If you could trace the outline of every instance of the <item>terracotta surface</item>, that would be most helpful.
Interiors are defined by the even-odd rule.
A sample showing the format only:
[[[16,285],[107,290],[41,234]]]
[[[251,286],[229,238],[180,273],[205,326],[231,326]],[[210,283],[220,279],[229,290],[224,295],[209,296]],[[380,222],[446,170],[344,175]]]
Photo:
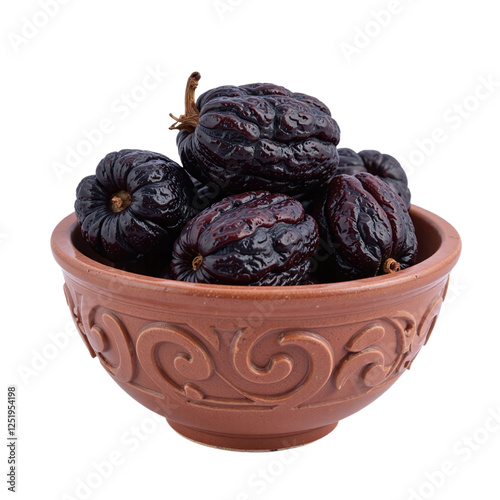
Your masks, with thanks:
[[[193,440],[222,448],[252,450],[273,450],[305,444],[329,433],[340,420],[359,410],[384,393],[411,364],[422,346],[428,341],[445,296],[449,273],[459,258],[461,240],[455,229],[442,219],[418,207],[411,207],[420,247],[420,263],[396,274],[336,284],[287,287],[242,287],[193,284],[147,277],[116,270],[86,256],[91,254],[79,235],[74,214],[67,217],[55,228],[52,237],[53,255],[63,270],[67,302],[88,350],[123,389],[143,405],[164,416],[175,430]]]

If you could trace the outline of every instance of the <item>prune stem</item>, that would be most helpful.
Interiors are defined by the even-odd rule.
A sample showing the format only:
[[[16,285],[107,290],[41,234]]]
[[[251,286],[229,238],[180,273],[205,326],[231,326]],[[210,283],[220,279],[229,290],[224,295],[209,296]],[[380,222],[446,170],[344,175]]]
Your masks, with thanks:
[[[203,256],[199,254],[193,259],[192,263],[192,267],[193,271],[197,271],[201,266],[203,262]]]
[[[383,263],[382,268],[382,272],[385,274],[391,274],[396,272],[400,270],[400,265],[396,260],[392,258],[389,258]]]
[[[126,209],[130,205],[131,201],[131,195],[127,192],[122,190],[115,194],[111,199],[111,203],[110,207],[113,213],[119,213]]]
[[[185,114],[177,117],[171,113],[168,115],[176,121],[176,122],[168,128],[171,130],[187,130],[192,134],[198,125],[200,113],[196,105],[195,98],[195,93],[201,76],[199,72],[193,72],[188,79],[185,92]]]

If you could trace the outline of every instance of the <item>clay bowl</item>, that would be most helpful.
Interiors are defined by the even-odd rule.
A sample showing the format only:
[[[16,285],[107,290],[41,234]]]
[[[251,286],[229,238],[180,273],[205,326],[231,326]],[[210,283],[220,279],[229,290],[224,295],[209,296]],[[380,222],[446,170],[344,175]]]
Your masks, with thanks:
[[[301,445],[323,437],[335,428],[339,421],[364,407],[384,393],[412,363],[421,348],[429,339],[445,296],[450,272],[458,260],[461,246],[459,235],[453,227],[441,218],[414,205],[411,210],[420,247],[418,264],[394,274],[342,283],[288,287],[245,287],[193,284],[144,276],[114,269],[96,260],[81,238],[74,214],[67,217],[54,229],[51,242],[54,257],[63,270],[66,298],[80,333],[92,357],[96,357],[121,388],[146,407],[166,417],[169,424],[182,435],[200,443],[228,449],[251,450],[275,450]]]

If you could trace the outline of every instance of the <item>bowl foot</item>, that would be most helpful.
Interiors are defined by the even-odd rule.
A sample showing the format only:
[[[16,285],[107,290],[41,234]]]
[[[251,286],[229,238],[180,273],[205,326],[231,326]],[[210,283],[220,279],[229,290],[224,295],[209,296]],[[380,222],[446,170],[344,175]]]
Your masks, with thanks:
[[[330,433],[337,425],[336,423],[303,432],[292,434],[262,436],[238,435],[218,434],[197,429],[174,422],[167,419],[167,421],[173,429],[184,437],[201,444],[222,449],[237,451],[273,451],[287,449],[304,445],[319,439]]]

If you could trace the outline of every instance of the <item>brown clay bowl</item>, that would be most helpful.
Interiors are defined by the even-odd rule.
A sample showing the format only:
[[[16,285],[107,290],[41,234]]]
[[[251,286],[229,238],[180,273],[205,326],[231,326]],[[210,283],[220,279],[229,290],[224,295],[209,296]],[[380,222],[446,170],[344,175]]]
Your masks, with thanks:
[[[429,339],[445,296],[450,272],[458,260],[461,246],[459,235],[453,227],[441,218],[414,205],[411,210],[419,244],[419,262],[410,268],[391,275],[340,283],[286,287],[246,287],[193,284],[144,276],[114,269],[94,259],[81,237],[74,214],[63,219],[54,230],[51,241],[54,257],[63,270],[66,298],[80,333],[92,357],[97,357],[104,368],[125,391],[149,409],[166,417],[169,424],[182,435],[198,442],[223,448],[249,450],[275,450],[304,444],[325,436],[343,419],[364,407],[384,393],[412,363],[421,348]]]

